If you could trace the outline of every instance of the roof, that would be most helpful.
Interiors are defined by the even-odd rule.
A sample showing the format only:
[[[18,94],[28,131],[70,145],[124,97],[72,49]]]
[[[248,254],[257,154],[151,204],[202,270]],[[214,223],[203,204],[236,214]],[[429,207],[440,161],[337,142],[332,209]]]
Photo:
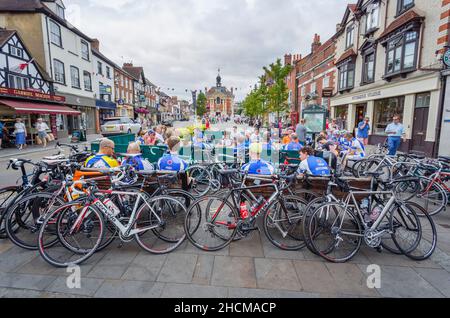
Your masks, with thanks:
[[[358,56],[357,55],[353,48],[352,48],[348,50],[335,62],[335,65],[337,65],[347,59],[354,56]]]
[[[99,51],[97,49],[93,48],[91,49],[93,54],[98,57],[105,61],[112,66],[116,67],[115,66],[115,63],[108,58]]]
[[[141,75],[144,72],[143,67],[125,66],[125,65],[121,68],[123,69],[133,77],[134,79],[139,80]]]
[[[42,13],[48,16],[60,24],[69,29],[81,37],[82,37],[90,42],[92,41],[92,39],[76,28],[67,21],[59,17],[58,15],[45,5],[45,2],[55,2],[55,0],[0,0],[0,12],[30,13]]]
[[[0,45],[3,46],[16,32],[17,31],[2,29],[0,29]]]
[[[208,90],[207,95],[217,93],[217,92],[227,95],[225,96],[233,97],[233,94],[225,87],[220,86],[222,87],[213,87]]]
[[[412,21],[418,20],[422,20],[425,18],[417,14],[414,10],[410,10],[405,13],[392,22],[384,31],[380,36],[379,39],[383,38],[388,35],[395,31],[404,25]]]
[[[348,20],[350,13],[350,12],[355,13],[357,8],[357,4],[348,4],[344,15],[340,25],[342,25],[341,26],[337,33],[343,33],[341,32],[345,29],[346,21]]]

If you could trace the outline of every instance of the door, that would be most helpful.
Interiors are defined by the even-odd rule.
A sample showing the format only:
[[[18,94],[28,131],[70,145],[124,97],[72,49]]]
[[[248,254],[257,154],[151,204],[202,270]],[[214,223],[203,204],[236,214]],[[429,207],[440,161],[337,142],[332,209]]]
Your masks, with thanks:
[[[426,152],[426,137],[427,127],[429,112],[430,98],[430,94],[429,93],[425,94],[420,94],[416,96],[416,100],[415,107],[413,128],[412,135],[412,141],[411,150],[419,152]]]
[[[355,123],[354,126],[354,133],[356,134],[358,133],[357,129],[360,122],[363,121],[366,116],[366,108],[367,108],[366,104],[358,104],[360,105],[356,105]]]

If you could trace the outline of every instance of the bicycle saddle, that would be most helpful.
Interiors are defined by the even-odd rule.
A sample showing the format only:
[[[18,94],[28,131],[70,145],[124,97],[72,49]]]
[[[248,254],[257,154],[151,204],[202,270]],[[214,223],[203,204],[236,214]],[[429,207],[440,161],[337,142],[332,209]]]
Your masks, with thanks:
[[[235,169],[229,169],[225,170],[219,170],[218,172],[223,176],[227,176],[239,173],[239,170]]]

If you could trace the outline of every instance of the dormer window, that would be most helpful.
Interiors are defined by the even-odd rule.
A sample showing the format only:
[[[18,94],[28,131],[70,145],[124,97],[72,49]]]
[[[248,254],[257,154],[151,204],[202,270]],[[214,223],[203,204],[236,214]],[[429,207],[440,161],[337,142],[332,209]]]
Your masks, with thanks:
[[[397,13],[397,15],[400,15],[407,11],[413,7],[414,7],[414,0],[398,0]]]
[[[350,48],[354,43],[354,28],[355,30],[354,24],[352,24],[347,28],[346,35],[346,49]]]
[[[24,50],[15,46],[9,45],[9,51],[11,55],[22,59],[24,56],[23,51]]]
[[[61,19],[65,20],[65,11],[64,7],[58,4],[56,4],[56,13]]]
[[[366,17],[365,15],[366,23],[365,28],[366,34],[373,32],[378,29],[379,25],[379,20],[380,6],[378,2],[374,2],[369,5],[366,10]]]

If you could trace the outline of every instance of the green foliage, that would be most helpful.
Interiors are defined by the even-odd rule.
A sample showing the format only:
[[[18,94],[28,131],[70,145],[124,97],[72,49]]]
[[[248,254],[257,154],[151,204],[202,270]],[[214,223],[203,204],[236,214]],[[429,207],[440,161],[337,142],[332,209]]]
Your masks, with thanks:
[[[206,105],[207,101],[206,95],[202,92],[200,92],[197,99],[197,116],[198,116],[202,117],[207,111]]]

